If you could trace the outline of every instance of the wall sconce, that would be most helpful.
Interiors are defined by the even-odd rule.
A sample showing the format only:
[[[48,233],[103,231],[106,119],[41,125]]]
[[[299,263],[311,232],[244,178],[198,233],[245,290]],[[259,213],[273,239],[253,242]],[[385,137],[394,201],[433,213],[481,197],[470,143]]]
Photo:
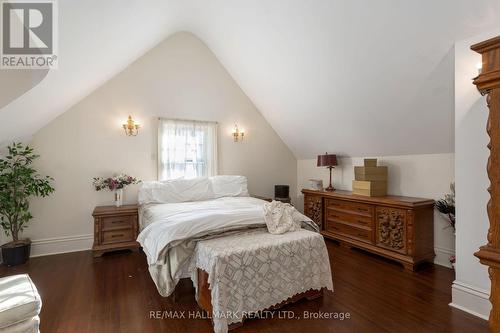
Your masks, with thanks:
[[[138,134],[138,130],[140,127],[140,125],[135,123],[131,116],[129,116],[127,121],[128,122],[122,125],[125,132],[127,136],[135,136]]]
[[[244,131],[242,128],[241,131],[235,123],[235,127],[232,134],[233,134],[234,142],[236,142],[243,141],[244,135]]]

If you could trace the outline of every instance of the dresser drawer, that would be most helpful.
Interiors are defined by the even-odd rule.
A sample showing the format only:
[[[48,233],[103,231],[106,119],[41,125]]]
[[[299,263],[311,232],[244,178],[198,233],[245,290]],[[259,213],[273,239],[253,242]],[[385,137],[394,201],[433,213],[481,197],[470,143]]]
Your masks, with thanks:
[[[101,217],[102,221],[101,220],[102,229],[103,231],[132,228],[133,226],[133,216],[127,215],[123,215],[121,216],[117,216]]]
[[[364,215],[347,213],[346,211],[338,210],[334,208],[328,208],[326,216],[327,220],[330,220],[336,222],[345,222],[364,227],[372,228],[373,220],[372,216]]]
[[[331,221],[326,221],[326,231],[336,234],[342,235],[347,237],[352,238],[365,242],[372,243],[372,231],[370,230],[358,228],[340,223],[335,222]]]
[[[335,209],[350,212],[357,214],[361,214],[369,216],[373,216],[374,209],[372,205],[360,203],[341,200],[332,199],[328,199],[326,202],[326,207]]]
[[[107,231],[103,231],[102,234],[102,244],[105,244],[121,242],[134,241],[134,232],[132,228],[128,229],[116,230]]]

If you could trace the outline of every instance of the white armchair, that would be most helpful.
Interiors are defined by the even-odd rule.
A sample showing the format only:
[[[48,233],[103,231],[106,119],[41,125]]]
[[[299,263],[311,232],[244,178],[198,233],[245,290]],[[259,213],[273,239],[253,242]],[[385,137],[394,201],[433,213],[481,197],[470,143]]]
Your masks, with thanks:
[[[41,299],[33,282],[27,274],[21,274],[0,278],[0,333],[39,333],[39,315],[42,304]]]

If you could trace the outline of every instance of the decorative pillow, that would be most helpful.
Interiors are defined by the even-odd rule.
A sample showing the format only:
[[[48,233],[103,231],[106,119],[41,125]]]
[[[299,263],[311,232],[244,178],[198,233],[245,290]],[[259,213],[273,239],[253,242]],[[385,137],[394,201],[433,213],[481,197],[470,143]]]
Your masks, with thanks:
[[[212,186],[213,194],[215,198],[226,197],[244,197],[249,196],[247,185],[247,178],[244,176],[220,175],[222,176],[214,176],[209,178],[211,182]]]
[[[211,182],[208,178],[196,178],[192,179],[178,179],[162,181],[143,181],[139,189],[138,198],[139,204],[152,203],[175,203],[193,201],[201,201],[214,198]]]

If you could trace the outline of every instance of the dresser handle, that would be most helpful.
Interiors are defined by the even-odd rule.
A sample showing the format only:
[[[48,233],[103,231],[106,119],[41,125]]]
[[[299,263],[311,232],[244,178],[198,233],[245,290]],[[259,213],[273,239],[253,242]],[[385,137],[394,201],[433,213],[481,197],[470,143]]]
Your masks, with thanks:
[[[125,236],[123,235],[125,234],[119,234],[117,235],[111,235],[112,238],[121,237]]]
[[[331,217],[335,218],[339,218],[339,216],[337,215],[331,215]]]
[[[360,233],[356,234],[361,237],[365,237],[365,235]]]
[[[362,224],[366,224],[366,222],[361,220],[357,220],[358,223]]]

